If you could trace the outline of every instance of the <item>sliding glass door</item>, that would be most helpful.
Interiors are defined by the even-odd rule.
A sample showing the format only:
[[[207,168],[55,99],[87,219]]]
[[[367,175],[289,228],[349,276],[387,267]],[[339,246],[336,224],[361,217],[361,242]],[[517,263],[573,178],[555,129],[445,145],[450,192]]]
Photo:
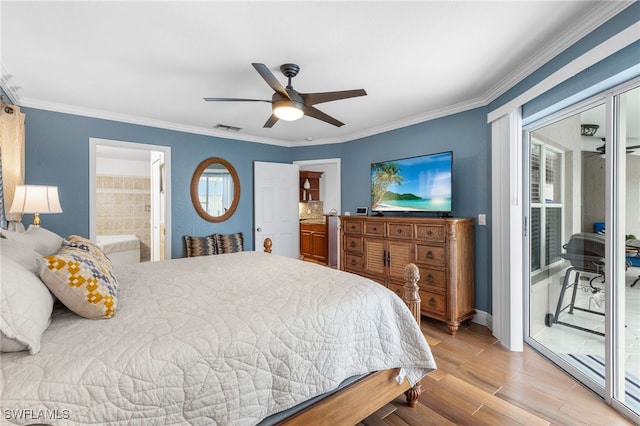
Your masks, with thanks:
[[[640,232],[640,90],[637,82],[616,92],[607,93],[532,124],[525,131],[526,183],[528,205],[525,209],[526,237],[526,261],[528,265],[527,296],[526,341],[631,418],[637,421],[640,410],[640,281],[635,284],[640,272]]]
[[[606,305],[612,313],[612,337],[609,348],[611,360],[610,373],[612,377],[607,383],[608,393],[626,409],[633,411],[636,415],[640,415],[640,211],[640,138],[638,132],[640,125],[640,87],[636,86],[622,92],[613,98],[614,124],[613,140],[618,142],[612,145],[615,150],[608,164],[613,172],[610,178],[611,192],[611,222],[617,225],[608,241],[612,247],[610,256],[617,260],[607,272],[615,276],[612,281],[616,283],[611,290],[611,302]]]

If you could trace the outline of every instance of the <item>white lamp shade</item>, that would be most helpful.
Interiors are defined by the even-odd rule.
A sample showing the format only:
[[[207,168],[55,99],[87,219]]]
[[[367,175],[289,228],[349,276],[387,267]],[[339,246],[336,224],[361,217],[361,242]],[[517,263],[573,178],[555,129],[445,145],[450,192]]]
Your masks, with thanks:
[[[273,103],[273,111],[274,115],[280,119],[288,121],[294,121],[302,117],[304,114],[302,109],[303,105],[295,101],[291,100],[280,100]]]
[[[12,213],[44,214],[55,213],[62,213],[62,209],[58,197],[58,190],[57,186],[32,185],[16,185],[14,198],[9,212]]]

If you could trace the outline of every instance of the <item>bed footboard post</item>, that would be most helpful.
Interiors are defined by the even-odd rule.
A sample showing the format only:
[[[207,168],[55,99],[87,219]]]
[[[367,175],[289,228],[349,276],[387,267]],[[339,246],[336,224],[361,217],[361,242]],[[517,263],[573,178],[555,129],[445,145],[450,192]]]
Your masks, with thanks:
[[[419,295],[419,288],[417,283],[420,278],[418,267],[414,263],[410,263],[405,266],[404,273],[404,290],[403,299],[409,308],[419,326],[421,323],[421,301]]]
[[[273,252],[272,251],[272,241],[269,237],[265,238],[264,243],[263,241],[264,252],[269,253]]]
[[[419,327],[421,323],[421,302],[419,294],[419,288],[417,283],[420,278],[418,267],[414,263],[410,263],[405,266],[404,273],[404,290],[403,299],[409,308],[415,319]],[[408,406],[415,407],[421,394],[421,383],[419,380],[413,387],[404,392]]]

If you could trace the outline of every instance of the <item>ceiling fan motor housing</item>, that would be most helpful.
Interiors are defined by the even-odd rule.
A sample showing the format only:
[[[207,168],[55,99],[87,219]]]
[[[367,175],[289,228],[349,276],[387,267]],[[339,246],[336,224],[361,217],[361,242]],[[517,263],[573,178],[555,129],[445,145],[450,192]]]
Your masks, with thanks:
[[[301,68],[296,64],[291,63],[287,63],[280,66],[280,68],[281,72],[288,78],[292,78],[296,76]]]

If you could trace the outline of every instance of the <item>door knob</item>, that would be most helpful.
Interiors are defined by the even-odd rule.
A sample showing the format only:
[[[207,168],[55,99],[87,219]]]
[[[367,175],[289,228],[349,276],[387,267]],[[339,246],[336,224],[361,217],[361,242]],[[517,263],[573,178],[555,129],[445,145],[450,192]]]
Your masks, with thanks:
[[[259,226],[256,230],[257,232],[261,232],[262,230],[261,226],[260,228]]]

